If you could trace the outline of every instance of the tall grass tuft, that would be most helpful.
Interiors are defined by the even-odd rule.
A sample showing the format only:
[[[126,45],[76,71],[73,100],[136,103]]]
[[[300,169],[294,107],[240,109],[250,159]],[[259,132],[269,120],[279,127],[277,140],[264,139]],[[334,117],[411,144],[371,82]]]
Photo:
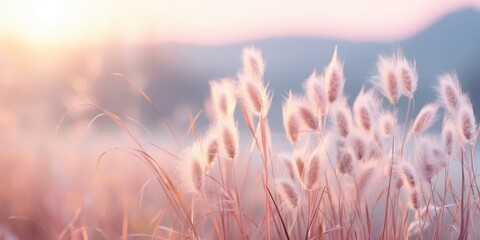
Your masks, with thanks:
[[[424,105],[414,118],[410,117],[417,87],[421,85],[416,69],[418,63],[408,60],[400,51],[390,57],[380,56],[376,64],[378,69],[373,81],[377,88],[364,86],[356,96],[352,107],[343,91],[346,81],[343,71],[344,63],[340,61],[338,48],[334,49],[331,61],[321,72],[314,71],[306,80],[303,92],[288,92],[282,106],[271,106],[272,94],[264,80],[264,73],[268,70],[259,49],[250,47],[243,50],[242,57],[243,66],[235,78],[224,78],[210,81],[210,93],[206,105],[209,126],[205,132],[195,133],[192,141],[169,153],[160,160],[150,154],[127,128],[128,134],[133,137],[140,150],[136,151],[153,171],[168,199],[168,207],[173,206],[168,237],[186,239],[411,239],[444,238],[477,239],[480,225],[477,176],[474,164],[476,140],[479,132],[471,100],[462,90],[456,74],[439,75],[437,87],[438,101]],[[270,132],[268,114],[271,107],[281,107],[283,119],[272,119],[283,122],[284,133]],[[407,110],[398,108],[402,95],[408,103]],[[235,109],[238,101],[244,121],[239,121]],[[105,110],[119,125],[124,126],[119,117]],[[441,132],[434,127],[436,120],[443,120]],[[151,239],[165,237],[153,231]],[[196,118],[191,121],[191,128],[196,129]],[[239,131],[244,125],[250,134]],[[397,119],[404,113],[406,119]],[[171,167],[177,171],[164,170]]]

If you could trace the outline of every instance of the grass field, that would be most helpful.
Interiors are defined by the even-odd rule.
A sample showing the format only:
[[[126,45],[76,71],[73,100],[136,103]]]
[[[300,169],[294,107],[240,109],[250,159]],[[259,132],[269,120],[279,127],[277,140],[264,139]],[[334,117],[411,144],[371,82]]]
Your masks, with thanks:
[[[124,75],[116,75],[131,84],[131,89],[151,105],[163,127],[158,133],[132,118],[90,102],[74,105],[59,119],[56,128],[44,129],[43,135],[27,138],[29,142],[20,144],[19,136],[29,136],[29,130],[14,126],[5,116],[0,124],[7,129],[0,137],[2,144],[0,154],[0,233],[0,239],[323,239],[477,239],[480,226],[480,189],[477,183],[476,142],[479,130],[468,91],[463,90],[455,73],[439,73],[437,84],[429,93],[438,96],[436,100],[423,106],[415,106],[415,90],[419,84],[415,61],[407,60],[399,50],[390,56],[379,56],[374,75],[356,96],[345,96],[343,89],[349,83],[343,73],[343,64],[334,48],[331,62],[323,69],[314,72],[303,82],[304,92],[286,94],[282,107],[271,104],[274,91],[263,77],[266,66],[260,50],[248,46],[241,54],[243,66],[235,77],[210,80],[210,93],[203,111],[189,114],[188,124],[179,129],[167,119],[141,87]],[[86,121],[71,121],[82,108],[98,113]],[[282,108],[282,119],[268,118],[270,108]],[[271,122],[283,123],[284,132],[270,132]],[[209,127],[198,127],[197,120],[208,118]],[[106,122],[121,131],[102,130]],[[399,100],[408,102],[406,109],[398,107]],[[422,109],[414,116],[414,108]]]

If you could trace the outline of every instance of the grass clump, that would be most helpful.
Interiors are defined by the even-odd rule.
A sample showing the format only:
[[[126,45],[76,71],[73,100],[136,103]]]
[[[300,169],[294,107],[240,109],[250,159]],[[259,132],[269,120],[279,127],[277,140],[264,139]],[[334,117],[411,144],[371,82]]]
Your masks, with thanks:
[[[210,81],[210,96],[205,104],[210,125],[205,133],[196,134],[195,119],[191,119],[190,130],[195,134],[191,145],[182,145],[178,153],[168,152],[169,159],[156,159],[137,141],[138,147],[132,150],[151,168],[168,199],[168,206],[174,209],[166,218],[170,219],[166,237],[186,239],[260,239],[368,239],[445,238],[474,239],[480,223],[478,212],[480,192],[476,179],[474,159],[478,128],[471,102],[467,94],[463,92],[455,74],[445,74],[438,77],[437,100],[422,107],[417,116],[411,117],[419,77],[416,71],[416,64],[397,51],[393,56],[380,56],[376,64],[377,70],[373,80],[374,88],[362,88],[351,107],[342,90],[348,82],[343,73],[344,64],[340,61],[336,47],[331,61],[321,74],[313,71],[304,84],[304,93],[289,92],[282,106],[284,134],[271,134],[267,115],[271,106],[272,94],[263,78],[266,66],[259,49],[245,48],[242,55],[243,66],[236,77]],[[245,124],[249,131],[251,146],[240,140],[239,124]],[[405,96],[408,102],[404,120],[398,118],[398,102]],[[238,104],[244,119],[239,122],[234,112]],[[442,130],[437,134],[432,127],[441,119]],[[113,114],[112,118],[122,126],[121,120]],[[154,231],[152,237],[165,237]],[[141,94],[153,105],[147,95]]]

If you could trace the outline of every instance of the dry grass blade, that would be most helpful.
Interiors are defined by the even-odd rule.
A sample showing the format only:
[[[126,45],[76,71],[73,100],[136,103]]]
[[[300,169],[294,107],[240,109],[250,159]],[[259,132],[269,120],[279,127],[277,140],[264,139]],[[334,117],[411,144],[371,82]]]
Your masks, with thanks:
[[[78,219],[82,211],[82,208],[79,206],[76,210],[72,219],[68,225],[63,229],[57,237],[56,239],[65,239],[66,237],[66,235],[69,230],[71,231],[73,227],[73,223]]]
[[[196,122],[198,118],[201,114],[204,111],[200,111],[200,112],[196,114],[195,118],[193,118],[191,112],[189,113],[189,117],[190,123],[189,127],[187,131],[187,136],[186,134],[185,139],[183,145],[186,145],[188,139],[188,135],[191,133],[189,132],[193,132],[194,138],[194,140],[198,140],[199,137],[195,126]]]
[[[133,81],[131,79],[120,73],[112,73],[111,75],[119,77],[126,80],[137,92],[141,94],[141,95],[149,104],[156,112],[159,116],[172,135],[175,139],[177,143],[181,143],[180,142],[173,130],[168,123],[167,119],[165,117],[153,102],[149,96]]]
[[[272,194],[271,193],[270,189],[267,187],[268,194],[275,207],[275,208],[280,219],[282,225],[282,229],[284,230],[285,235],[287,239],[290,239],[290,237],[284,221],[280,213],[280,211],[277,204],[276,203],[275,199],[274,199]]]

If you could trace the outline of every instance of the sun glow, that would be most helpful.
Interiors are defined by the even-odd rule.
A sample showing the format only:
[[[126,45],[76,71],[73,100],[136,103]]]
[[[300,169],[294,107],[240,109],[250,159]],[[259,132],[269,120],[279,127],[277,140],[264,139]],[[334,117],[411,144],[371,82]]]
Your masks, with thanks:
[[[53,46],[75,44],[101,43],[116,37],[129,42],[161,41],[184,42],[206,44],[224,44],[273,37],[304,36],[366,41],[394,41],[406,38],[420,31],[448,12],[467,7],[480,7],[474,0],[463,0],[459,1],[449,0],[440,5],[431,0],[420,3],[416,1],[395,1],[390,4],[383,4],[375,0],[337,2],[330,1],[314,2],[310,1],[303,4],[291,4],[287,2],[267,1],[258,2],[249,0],[233,4],[215,0],[207,0],[199,2],[145,0],[138,4],[125,0],[107,0],[103,1],[87,0],[82,1],[66,0],[30,0],[22,1],[0,0],[0,40],[7,38],[16,42],[26,43],[31,46]],[[408,14],[409,18],[403,18]]]
[[[47,42],[56,39],[64,37],[65,36],[61,36],[65,34],[70,26],[72,20],[67,8],[69,6],[62,5],[62,1],[47,0],[49,1],[42,1],[36,2],[34,7],[28,9],[27,16],[24,21],[25,29],[29,29],[24,34],[41,42]]]
[[[84,7],[77,3],[72,1],[50,0],[38,0],[40,1],[12,2],[1,2],[3,8],[0,12],[0,36],[16,43],[26,44],[31,47],[40,48],[56,46],[68,44],[80,39],[85,35],[85,20],[83,17]]]

